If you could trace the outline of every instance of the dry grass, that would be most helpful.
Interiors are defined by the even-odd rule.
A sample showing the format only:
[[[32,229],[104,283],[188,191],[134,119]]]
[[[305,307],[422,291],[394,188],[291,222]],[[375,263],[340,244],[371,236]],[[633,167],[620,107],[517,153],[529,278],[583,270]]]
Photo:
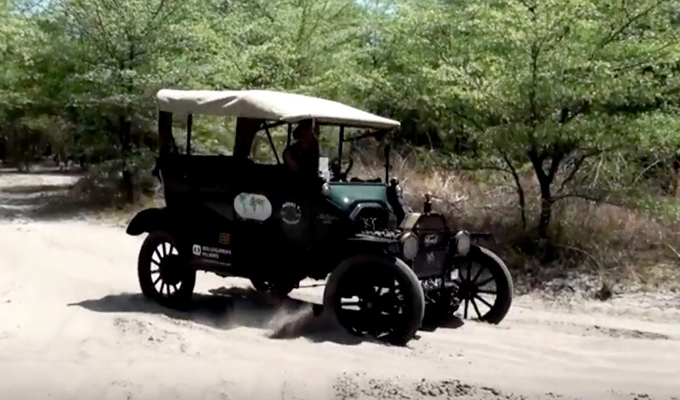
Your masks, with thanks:
[[[640,287],[646,289],[668,289],[676,287],[680,279],[677,267],[680,262],[680,254],[677,250],[680,246],[680,237],[676,231],[674,221],[646,211],[629,209],[603,204],[594,204],[582,201],[574,201],[562,206],[556,216],[556,222],[553,232],[556,242],[568,251],[566,255],[574,253],[574,248],[588,254],[586,262],[600,275],[606,280]],[[579,267],[572,262],[565,264],[571,267]]]

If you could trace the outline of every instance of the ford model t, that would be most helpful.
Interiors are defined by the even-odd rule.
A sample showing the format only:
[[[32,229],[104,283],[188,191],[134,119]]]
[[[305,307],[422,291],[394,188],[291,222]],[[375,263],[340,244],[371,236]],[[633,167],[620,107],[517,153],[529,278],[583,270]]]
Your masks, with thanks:
[[[385,150],[385,176],[371,180],[348,179],[348,170],[342,171],[343,143],[369,136],[382,137],[401,125],[397,122],[328,100],[294,94],[269,91],[194,91],[162,90],[157,93],[159,154],[154,172],[161,182],[166,207],[143,210],[132,219],[126,233],[133,235],[148,233],[138,257],[138,277],[143,294],[166,306],[178,308],[190,302],[198,270],[250,279],[256,289],[286,295],[305,278],[326,280],[322,312],[356,335],[372,335],[392,343],[407,343],[421,326],[426,308],[452,314],[460,309],[464,318],[475,317],[486,322],[499,323],[510,309],[513,283],[505,265],[494,253],[472,242],[469,232],[452,230],[443,216],[432,211],[428,198],[421,212],[412,212],[404,202],[397,180],[390,180],[389,150]],[[236,135],[232,155],[192,155],[191,132],[193,115],[236,116]],[[291,143],[303,127],[314,130],[321,126],[339,135],[338,155],[330,170],[300,171],[310,165],[318,169],[318,153],[313,153],[293,168],[286,162],[300,145]],[[257,135],[269,142],[277,163],[254,163],[251,152]],[[173,136],[173,115],[186,116],[186,150],[177,145]],[[276,127],[287,128],[287,145],[294,149],[279,156],[271,134]],[[362,132],[351,137],[349,130]]]

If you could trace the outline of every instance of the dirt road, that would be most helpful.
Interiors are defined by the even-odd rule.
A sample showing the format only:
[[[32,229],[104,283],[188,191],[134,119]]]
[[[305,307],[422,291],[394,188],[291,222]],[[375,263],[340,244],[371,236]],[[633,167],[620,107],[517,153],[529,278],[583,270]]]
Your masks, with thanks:
[[[680,295],[619,296],[608,302],[579,302],[569,307],[552,305],[529,296],[517,298],[508,317],[499,327],[470,322],[421,332],[420,337],[404,349],[356,339],[323,325],[311,315],[311,302],[320,302],[322,288],[303,288],[294,292],[290,301],[280,303],[252,292],[248,281],[199,274],[197,305],[191,312],[173,312],[150,303],[140,296],[136,278],[136,257],[143,237],[128,237],[122,228],[78,218],[76,213],[51,214],[45,192],[37,193],[31,186],[68,184],[69,178],[40,175],[0,174],[0,399],[359,399],[511,399],[528,398],[633,399],[680,399]]]

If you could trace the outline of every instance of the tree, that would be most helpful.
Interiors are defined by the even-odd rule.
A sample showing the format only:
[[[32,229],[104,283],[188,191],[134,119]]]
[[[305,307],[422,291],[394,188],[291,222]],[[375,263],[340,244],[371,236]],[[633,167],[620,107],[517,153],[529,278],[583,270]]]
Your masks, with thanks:
[[[2,1],[0,5],[0,135],[4,144],[4,156],[8,161],[27,168],[31,161],[41,155],[44,138],[43,133],[32,119],[37,113],[35,82],[35,76],[31,73],[38,57],[39,49],[47,43],[48,39],[34,19],[27,18],[23,13],[30,2]]]
[[[364,10],[353,0],[297,0],[237,2],[233,4],[227,17],[223,19],[218,30],[224,39],[231,42],[231,57],[239,72],[239,82],[242,88],[265,88],[292,91],[331,97],[343,101],[355,100],[351,89],[354,79],[360,71],[356,65],[357,53],[361,50],[360,46],[366,23]]]
[[[678,146],[680,121],[675,111],[680,80],[671,73],[680,58],[680,30],[678,26],[678,2],[669,0],[650,0],[614,2],[605,0],[561,0],[463,1],[447,4],[431,1],[419,6],[447,17],[446,34],[428,35],[428,39],[438,47],[440,38],[449,36],[442,61],[431,72],[442,88],[438,102],[453,106],[453,113],[461,120],[480,148],[482,159],[496,161],[495,166],[514,177],[524,222],[526,194],[520,180],[521,171],[528,163],[539,183],[541,204],[536,234],[541,238],[547,238],[554,205],[563,198],[578,197],[600,200],[600,194],[582,192],[578,184],[588,177],[588,160],[634,151],[657,151],[663,146]]]
[[[116,143],[120,152],[122,179],[128,201],[132,201],[134,164],[132,157],[135,145],[144,141],[143,136],[153,128],[153,94],[162,86],[182,83],[188,85],[206,76],[189,67],[200,65],[201,57],[209,54],[202,46],[201,7],[198,2],[173,0],[138,1],[132,0],[64,0],[53,5],[60,37],[67,45],[65,50],[69,56],[61,66],[70,71],[66,80],[69,84],[60,95],[64,109],[76,109],[81,127],[89,118],[93,124],[89,132],[105,143]],[[117,137],[115,142],[100,136],[101,131],[111,133]],[[68,60],[78,60],[70,66]],[[60,55],[52,54],[58,60]]]

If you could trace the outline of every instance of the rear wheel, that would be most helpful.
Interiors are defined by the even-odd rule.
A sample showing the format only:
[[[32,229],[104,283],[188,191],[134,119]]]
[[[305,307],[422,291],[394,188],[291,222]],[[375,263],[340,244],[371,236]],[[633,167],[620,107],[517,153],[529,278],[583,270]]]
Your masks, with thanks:
[[[397,345],[403,345],[412,339],[422,323],[424,312],[424,296],[421,285],[413,271],[404,263],[396,258],[380,256],[357,256],[342,263],[333,272],[328,280],[324,294],[324,308],[330,312],[330,316],[349,332],[358,336],[371,336],[380,340]]]
[[[179,308],[186,306],[191,301],[196,279],[196,271],[190,268],[179,252],[176,242],[169,233],[161,231],[149,233],[142,246],[138,260],[138,277],[142,293],[148,298],[152,299],[165,306]]]
[[[458,286],[457,295],[460,301],[459,311],[464,319],[475,319],[485,322],[496,324],[500,323],[506,316],[512,303],[513,291],[513,284],[511,276],[507,267],[499,257],[489,250],[482,247],[473,246],[468,256],[460,263],[458,277],[455,282]]]

